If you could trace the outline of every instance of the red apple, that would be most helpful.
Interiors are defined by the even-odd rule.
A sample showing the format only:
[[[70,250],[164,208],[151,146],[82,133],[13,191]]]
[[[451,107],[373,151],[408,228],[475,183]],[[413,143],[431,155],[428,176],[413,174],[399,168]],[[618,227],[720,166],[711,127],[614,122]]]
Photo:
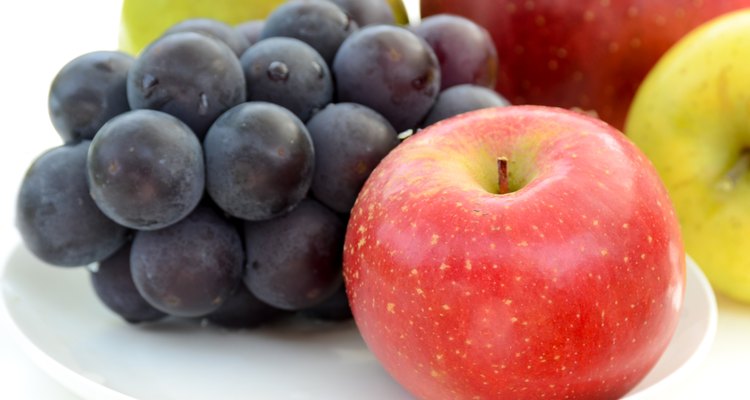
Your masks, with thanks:
[[[685,258],[678,223],[666,191],[649,161],[624,135],[598,119],[556,108],[532,106],[515,106],[474,111],[437,123],[406,140],[386,157],[368,179],[353,208],[345,244],[344,274],[354,318],[367,344],[389,373],[419,399],[613,398],[624,394],[642,379],[662,355],[675,330],[684,295]]]
[[[621,129],[635,91],[647,73],[666,50],[694,27],[718,15],[728,11],[750,6],[750,0],[578,0],[572,1],[542,0],[421,0],[422,17],[440,13],[452,13],[465,16],[486,27],[490,32],[497,48],[500,62],[500,73],[496,89],[514,104],[541,104],[595,111],[602,119]]]

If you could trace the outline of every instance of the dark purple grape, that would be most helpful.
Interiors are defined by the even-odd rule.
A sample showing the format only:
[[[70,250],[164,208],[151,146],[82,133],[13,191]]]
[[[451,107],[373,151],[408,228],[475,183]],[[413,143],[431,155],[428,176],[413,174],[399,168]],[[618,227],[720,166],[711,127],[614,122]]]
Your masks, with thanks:
[[[211,323],[228,328],[254,328],[271,321],[285,313],[284,311],[273,307],[260,300],[255,296],[243,285],[239,285],[235,291],[218,309],[207,316],[206,319]]]
[[[114,118],[102,127],[92,142],[88,157],[88,178],[91,195],[98,206],[106,215],[122,225],[136,229],[158,229],[177,222],[191,212],[201,199],[205,185],[205,176],[202,150],[199,140],[185,124],[168,114],[151,110],[134,110]]]
[[[340,321],[351,319],[352,315],[345,287],[343,281],[339,288],[330,296],[321,303],[310,308],[302,310],[302,314],[309,317],[325,320]]]
[[[58,72],[51,85],[48,100],[48,107],[52,124],[66,143],[82,140],[91,140],[102,125],[113,117],[130,109],[126,92],[126,82],[129,69],[133,63],[134,58],[122,52],[110,51],[98,51],[79,56],[67,64]]]
[[[464,84],[451,87],[440,93],[435,104],[421,125],[425,127],[437,122],[462,113],[485,108],[507,106],[511,104],[503,97],[493,90],[482,86]]]
[[[81,266],[104,259],[113,253],[126,242],[128,230],[109,219],[99,210],[89,194],[89,189],[86,180],[86,157],[90,144],[89,140],[54,148],[44,153],[35,160],[26,173],[21,184],[16,203],[16,225],[27,248],[40,259],[51,264],[61,266]]]
[[[378,164],[398,143],[397,133],[388,121],[382,116],[368,107],[353,103],[330,104],[311,118],[307,125],[315,150],[315,170],[311,189],[314,196],[323,203],[334,210],[343,213],[349,213],[362,186],[372,171]]]
[[[328,0],[339,6],[345,12],[361,27],[378,24],[395,24],[395,18],[392,10],[387,0]]]
[[[248,220],[260,220],[272,218],[290,210],[306,196],[312,181],[315,157],[311,138],[304,124],[293,114],[281,106],[264,102],[247,102],[230,110],[220,117],[208,132],[204,141],[208,193],[216,204],[229,215]]]
[[[246,51],[241,58],[241,63],[245,76],[248,100],[253,101],[265,101],[280,105],[290,110],[303,121],[307,120],[313,113],[328,104],[333,99],[333,81],[327,64],[313,48],[303,42],[293,38],[275,37],[262,40]]]
[[[209,127],[218,116],[233,106],[245,101],[246,97],[244,75],[238,58],[223,42],[204,35],[192,32],[180,32],[161,37],[152,43],[143,51],[130,70],[127,82],[127,93],[130,106],[134,109],[153,109],[165,112],[178,118],[187,124],[201,140]]]
[[[374,25],[366,27],[350,36],[342,45],[334,61],[332,70],[335,77],[338,101],[359,103],[369,107],[381,114],[400,132],[417,126],[432,106],[440,89],[440,69],[434,53],[427,43],[406,29],[388,25]]]
[[[98,297],[106,307],[130,323],[136,323],[154,321],[163,318],[165,314],[152,306],[140,295],[133,281],[130,266],[130,253],[131,245],[129,242],[108,258],[99,262],[99,267],[90,274],[93,287]]]
[[[244,275],[244,282],[251,292],[261,300],[275,307],[287,310],[298,310],[311,307],[320,303],[327,298],[338,288],[342,281],[341,265],[343,240],[346,226],[339,216],[313,199],[305,199],[290,213],[272,220],[257,222],[246,222],[245,227],[245,247],[247,255],[247,263]]]
[[[261,40],[260,35],[266,20],[251,20],[246,22],[239,24],[234,27],[235,32],[244,37],[248,46],[245,50],[256,43]]]
[[[433,49],[439,61],[441,70],[441,90],[460,84],[472,84],[494,88],[497,80],[498,72],[498,55],[493,41],[486,29],[466,18],[460,16],[447,14],[439,14],[422,19],[413,29],[416,34],[426,40]]]
[[[261,39],[280,36],[296,38],[306,43],[315,49],[329,65],[333,60],[336,53],[343,41],[353,32],[357,30],[357,25],[346,13],[333,3],[327,1],[311,0],[290,0],[276,8],[267,18],[261,33]]]
[[[218,20],[207,18],[192,18],[180,22],[172,26],[163,33],[166,35],[181,32],[194,32],[210,36],[221,41],[231,48],[238,58],[250,45],[245,36],[238,33],[229,25]]]
[[[136,233],[131,250],[131,269],[134,282],[140,294],[154,307],[170,315],[185,317],[193,317],[204,316],[218,309],[233,292],[241,280],[244,256],[241,239],[238,232],[231,223],[210,208],[198,207],[194,212],[179,222],[166,228],[154,231],[141,231]]]

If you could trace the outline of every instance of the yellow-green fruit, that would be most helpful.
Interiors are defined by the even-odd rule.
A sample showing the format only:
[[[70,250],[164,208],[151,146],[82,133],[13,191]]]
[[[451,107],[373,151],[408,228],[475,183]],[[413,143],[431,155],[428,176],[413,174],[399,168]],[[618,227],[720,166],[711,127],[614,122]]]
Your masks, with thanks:
[[[263,19],[275,8],[286,0],[124,0],[122,8],[119,42],[119,49],[132,54],[136,54],[173,24],[188,18],[201,17],[217,19],[232,25],[255,19]],[[407,23],[407,14],[401,0],[387,0],[391,5],[397,23],[402,24]]]
[[[702,268],[716,290],[738,300],[750,303],[750,74],[747,67],[750,60],[750,10],[728,14],[713,20],[693,31],[669,50],[644,80],[635,97],[625,127],[625,132],[652,161],[668,189],[678,214],[687,251]]]

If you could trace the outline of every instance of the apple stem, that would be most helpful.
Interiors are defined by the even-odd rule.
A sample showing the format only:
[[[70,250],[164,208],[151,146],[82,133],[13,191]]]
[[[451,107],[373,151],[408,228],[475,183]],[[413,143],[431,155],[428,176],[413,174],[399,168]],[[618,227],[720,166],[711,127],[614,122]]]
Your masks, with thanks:
[[[507,157],[497,157],[498,179],[498,190],[499,194],[505,194],[509,192],[509,187],[508,165],[508,161]]]
[[[739,180],[750,168],[750,149],[744,149],[740,154],[739,158],[731,168],[718,183],[718,189],[729,192],[735,188]]]

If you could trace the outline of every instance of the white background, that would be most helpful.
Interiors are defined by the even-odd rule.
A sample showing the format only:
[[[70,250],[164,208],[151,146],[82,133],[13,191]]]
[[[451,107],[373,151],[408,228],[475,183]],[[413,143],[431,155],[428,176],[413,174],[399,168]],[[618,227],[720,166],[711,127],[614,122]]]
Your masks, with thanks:
[[[93,50],[114,50],[117,43],[120,1],[111,0],[66,0],[50,1],[4,0],[0,4],[0,127],[0,265],[4,265],[7,256],[20,241],[13,225],[15,196],[21,177],[32,160],[45,149],[59,144],[59,140],[47,116],[47,94],[50,83],[55,74],[66,62],[79,55]],[[746,383],[750,377],[750,306],[737,304],[719,296],[719,324],[716,340],[707,358],[688,378],[669,391],[668,398],[680,399],[735,398],[750,398]],[[18,348],[8,334],[8,327],[0,325],[0,399],[36,400],[41,399],[73,400],[77,398],[37,369]],[[408,1],[411,13],[415,11],[416,1]]]

